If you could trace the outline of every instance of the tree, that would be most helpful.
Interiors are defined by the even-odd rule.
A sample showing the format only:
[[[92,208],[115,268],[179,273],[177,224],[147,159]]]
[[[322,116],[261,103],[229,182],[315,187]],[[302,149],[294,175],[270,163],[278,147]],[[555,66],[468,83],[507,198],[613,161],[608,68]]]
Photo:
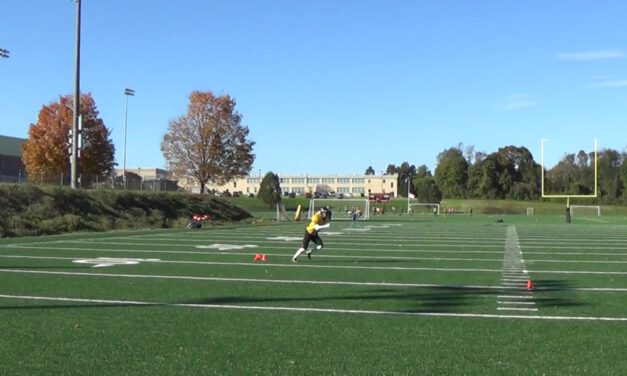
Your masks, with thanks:
[[[601,202],[608,204],[617,202],[617,199],[622,196],[624,188],[620,175],[620,170],[623,159],[621,153],[613,149],[603,149],[597,154],[598,160],[598,179]]]
[[[260,189],[257,196],[260,199],[265,203],[268,204],[271,209],[281,202],[281,195],[280,180],[277,174],[271,173],[273,172],[268,172],[261,181],[260,185]]]
[[[441,192],[443,198],[461,198],[465,197],[465,192],[467,177],[468,162],[464,157],[461,151],[460,147],[452,147],[439,154],[437,158],[438,164],[435,171],[434,177]]]
[[[73,95],[60,96],[59,101],[42,107],[39,113],[37,123],[30,125],[28,141],[22,146],[22,158],[30,181],[58,182],[60,174],[69,179],[70,171],[70,141],[69,137],[73,122]],[[114,158],[115,148],[110,138],[110,133],[104,124],[103,120],[98,117],[99,113],[90,93],[81,94],[80,107],[80,113],[82,125],[82,146],[80,153],[78,170],[81,177],[81,185],[89,184],[91,179],[97,176],[110,175],[115,165]]]
[[[371,167],[373,166],[370,166],[366,169],[365,174],[366,175],[375,175],[375,172],[373,168]]]
[[[442,197],[441,193],[436,183],[434,178],[430,176],[424,177],[419,177],[413,180],[415,188],[416,196],[419,202],[428,203],[439,203]]]
[[[416,173],[416,177],[412,180],[412,184],[414,187],[415,195],[419,202],[428,203],[440,203],[442,195],[433,177],[431,172],[425,164],[418,167]]]
[[[236,178],[247,175],[250,171],[255,157],[252,151],[255,143],[247,139],[250,130],[241,124],[241,115],[235,110],[236,102],[229,96],[216,96],[210,92],[193,91],[191,95],[187,113],[177,119],[170,121],[168,129],[162,140],[161,149],[170,169],[180,176],[193,176],[200,185],[200,192],[204,194],[206,183],[210,180],[218,184],[223,184]]]

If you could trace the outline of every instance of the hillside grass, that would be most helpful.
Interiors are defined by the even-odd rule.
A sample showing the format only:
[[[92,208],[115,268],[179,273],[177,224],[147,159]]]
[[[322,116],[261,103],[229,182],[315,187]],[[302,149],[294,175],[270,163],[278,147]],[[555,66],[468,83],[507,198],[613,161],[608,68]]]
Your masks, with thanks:
[[[251,219],[252,215],[243,209],[216,197],[175,192],[96,190],[74,190],[65,187],[49,186],[39,186],[27,184],[0,184],[0,205],[2,212],[0,219],[0,236],[9,237],[58,234],[70,232],[152,228],[174,228],[187,226],[193,213],[207,213],[211,215],[214,223],[235,222]]]

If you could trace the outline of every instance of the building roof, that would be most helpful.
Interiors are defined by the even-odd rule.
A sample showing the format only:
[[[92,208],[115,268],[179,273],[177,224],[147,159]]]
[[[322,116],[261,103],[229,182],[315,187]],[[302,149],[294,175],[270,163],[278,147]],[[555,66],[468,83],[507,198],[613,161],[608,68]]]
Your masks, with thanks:
[[[21,157],[22,154],[21,149],[21,144],[24,144],[27,140],[25,139],[7,136],[0,135],[0,155],[10,156],[17,157]]]

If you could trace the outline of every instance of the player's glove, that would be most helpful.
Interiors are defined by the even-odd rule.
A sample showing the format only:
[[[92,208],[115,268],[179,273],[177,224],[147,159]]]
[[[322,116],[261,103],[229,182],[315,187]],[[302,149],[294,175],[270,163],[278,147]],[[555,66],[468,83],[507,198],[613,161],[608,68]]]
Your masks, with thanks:
[[[328,228],[330,227],[330,223],[328,223],[324,225],[320,225],[316,224],[314,227],[315,230],[318,231],[321,229]]]

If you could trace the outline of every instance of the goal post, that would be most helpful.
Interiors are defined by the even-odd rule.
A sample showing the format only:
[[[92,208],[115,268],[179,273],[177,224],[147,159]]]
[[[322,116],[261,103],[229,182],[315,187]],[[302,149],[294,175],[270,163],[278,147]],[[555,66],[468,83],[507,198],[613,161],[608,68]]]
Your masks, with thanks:
[[[579,217],[590,217],[601,216],[601,207],[598,205],[570,205],[570,213],[572,218]]]
[[[408,213],[415,214],[423,214],[440,215],[440,204],[436,203],[410,203],[408,206]]]
[[[370,211],[370,202],[366,199],[311,199],[309,204],[308,217],[311,218],[321,207],[328,207],[332,213],[332,220],[352,220],[352,213],[354,212],[358,213],[357,219],[361,220],[365,220],[369,219]]]

